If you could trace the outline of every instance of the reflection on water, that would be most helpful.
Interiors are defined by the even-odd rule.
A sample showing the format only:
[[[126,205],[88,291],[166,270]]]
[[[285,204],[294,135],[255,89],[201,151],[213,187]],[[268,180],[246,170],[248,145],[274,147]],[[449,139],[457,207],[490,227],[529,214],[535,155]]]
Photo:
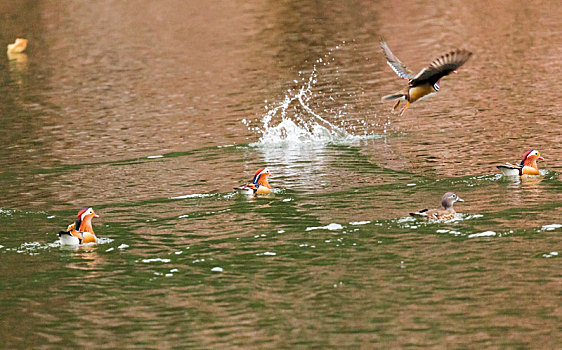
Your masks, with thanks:
[[[10,68],[10,79],[17,85],[21,86],[24,82],[24,77],[27,70],[27,55],[24,53],[12,53],[8,52],[7,55],[9,60]]]
[[[505,3],[281,1],[208,2],[184,1],[86,2],[65,0],[56,2],[0,2],[0,42],[7,44],[22,35],[30,40],[26,54],[0,59],[0,199],[0,337],[7,348],[54,347],[311,348],[404,348],[408,347],[555,348],[559,343],[559,238],[562,225],[560,112],[557,104],[560,78],[554,73],[562,63],[560,10],[555,2]],[[443,79],[440,93],[399,117],[379,97],[402,86],[379,53],[378,40],[381,35],[414,71],[448,49],[462,46],[475,54],[457,75]],[[102,216],[94,225],[100,244],[73,248],[59,246],[56,233],[84,206],[93,206]],[[429,222],[408,217],[410,211],[437,204],[445,191],[456,191],[464,200],[454,221]],[[496,165],[518,157],[531,147],[544,154],[540,176],[508,178],[498,175]],[[249,199],[233,192],[232,187],[247,181],[264,165],[273,172],[274,195]]]

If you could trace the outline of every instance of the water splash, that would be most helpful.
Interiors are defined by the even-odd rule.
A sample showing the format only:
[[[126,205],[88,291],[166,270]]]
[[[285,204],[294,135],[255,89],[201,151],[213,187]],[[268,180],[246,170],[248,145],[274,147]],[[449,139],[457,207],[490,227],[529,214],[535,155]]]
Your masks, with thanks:
[[[47,250],[51,248],[59,248],[65,250],[72,250],[87,249],[90,247],[95,247],[104,244],[108,244],[113,242],[114,240],[110,238],[103,237],[99,237],[96,243],[87,243],[79,245],[62,245],[59,239],[53,242],[43,243],[45,242],[23,242],[20,246],[11,248],[6,248],[5,251],[11,251],[15,252],[19,254],[38,255],[42,251]],[[0,246],[1,249],[4,246]]]
[[[338,138],[344,138],[348,136],[347,132],[333,124],[312,110],[308,105],[313,96],[312,89],[313,85],[317,80],[317,71],[315,65],[313,70],[305,84],[296,90],[291,89],[287,90],[284,100],[276,105],[266,105],[266,113],[261,120],[262,126],[258,127],[250,128],[247,120],[242,121],[251,129],[261,134],[258,142],[253,145],[287,143],[320,142],[328,142]]]
[[[339,50],[342,46],[337,46],[332,49],[322,58],[318,59],[307,79],[303,72],[298,72],[301,77],[301,86],[293,89],[288,89],[283,100],[277,103],[265,103],[266,114],[260,119],[261,125],[253,127],[249,125],[253,122],[245,119],[242,121],[250,131],[256,132],[261,135],[258,142],[250,144],[254,146],[269,145],[321,144],[332,143],[347,143],[365,139],[385,137],[380,135],[365,133],[361,135],[355,135],[344,128],[347,104],[335,109],[325,109],[321,112],[313,111],[312,103],[315,98],[324,97],[322,93],[315,94],[313,90],[318,82],[318,72],[317,65],[328,66],[333,59],[332,54],[335,50]],[[331,103],[337,102],[333,96],[327,96]],[[337,125],[328,119],[334,119],[339,121],[341,126]],[[368,124],[364,121],[359,121],[365,126]],[[295,79],[294,83],[300,83]]]

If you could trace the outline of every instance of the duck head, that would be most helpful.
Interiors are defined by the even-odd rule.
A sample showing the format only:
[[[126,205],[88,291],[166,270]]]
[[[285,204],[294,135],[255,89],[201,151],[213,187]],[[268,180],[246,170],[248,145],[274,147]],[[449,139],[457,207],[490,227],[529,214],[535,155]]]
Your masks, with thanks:
[[[268,182],[268,177],[272,176],[272,175],[267,168],[261,168],[256,171],[252,183],[256,185],[261,185],[266,187],[271,188],[270,184]]]
[[[456,194],[452,192],[446,192],[442,198],[442,206],[446,209],[453,209],[453,204],[456,202],[464,202],[464,200],[462,199]]]
[[[7,52],[10,53],[19,53],[23,52],[26,48],[28,41],[27,39],[19,38],[17,38],[13,44],[9,44],[7,47]]]
[[[75,229],[79,231],[85,232],[89,232],[93,233],[93,230],[91,222],[93,218],[98,218],[99,216],[94,212],[93,208],[84,208],[78,213],[77,220],[75,224]]]
[[[522,166],[530,166],[538,169],[536,162],[538,160],[544,160],[544,159],[537,150],[528,150],[524,155],[520,164]]]

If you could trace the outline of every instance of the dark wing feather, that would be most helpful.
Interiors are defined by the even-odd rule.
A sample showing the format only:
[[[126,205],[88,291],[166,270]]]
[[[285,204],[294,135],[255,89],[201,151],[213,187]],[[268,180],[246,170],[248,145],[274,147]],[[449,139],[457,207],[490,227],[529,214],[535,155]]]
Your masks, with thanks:
[[[417,212],[413,212],[409,213],[411,217],[412,216],[418,216],[427,217],[428,215],[427,213],[429,209],[425,209],[421,210]]]
[[[500,165],[496,166],[499,168],[514,169],[522,169],[522,166],[520,165],[516,165],[508,163]]]
[[[406,79],[412,79],[413,73],[393,54],[386,43],[386,42],[380,40],[380,45],[384,55],[387,61],[387,63],[399,77]]]
[[[426,83],[433,85],[440,79],[456,70],[464,64],[470,57],[472,53],[463,49],[457,49],[443,55],[436,59],[427,67],[423,69],[414,77],[410,80],[409,85],[414,86],[420,85]]]

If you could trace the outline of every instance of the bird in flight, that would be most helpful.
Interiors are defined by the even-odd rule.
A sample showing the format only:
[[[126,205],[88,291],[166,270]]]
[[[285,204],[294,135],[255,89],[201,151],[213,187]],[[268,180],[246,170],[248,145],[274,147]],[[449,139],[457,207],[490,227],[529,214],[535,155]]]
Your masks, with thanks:
[[[406,101],[406,105],[401,109],[400,116],[404,113],[411,103],[430,96],[436,93],[440,90],[440,80],[441,78],[454,72],[466,62],[473,54],[469,51],[462,49],[453,50],[437,58],[415,75],[395,56],[384,41],[380,41],[380,45],[388,64],[398,76],[404,79],[408,79],[408,85],[403,91],[382,97],[382,101],[397,100],[393,108],[393,112],[397,109],[401,101]]]

